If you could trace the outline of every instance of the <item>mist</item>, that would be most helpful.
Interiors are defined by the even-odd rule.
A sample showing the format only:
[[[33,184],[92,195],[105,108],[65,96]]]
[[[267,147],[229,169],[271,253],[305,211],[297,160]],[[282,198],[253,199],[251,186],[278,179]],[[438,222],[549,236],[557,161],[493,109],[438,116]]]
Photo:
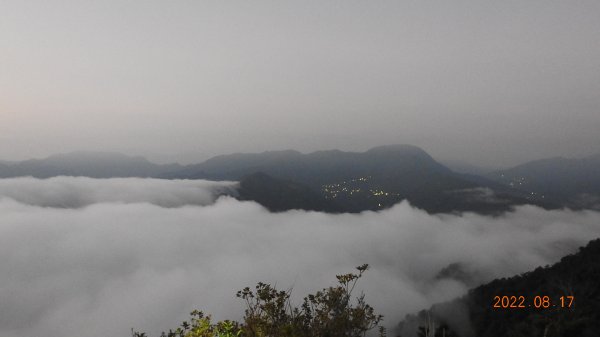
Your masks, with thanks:
[[[215,188],[231,187],[233,183],[194,181],[159,181],[151,179],[97,179],[61,177],[44,180],[25,178],[0,180],[0,187],[0,302],[0,336],[128,336],[132,327],[157,337],[161,331],[176,327],[195,308],[211,313],[215,319],[239,319],[243,313],[243,303],[234,297],[236,291],[262,280],[283,289],[293,288],[293,297],[296,304],[306,294],[334,284],[336,274],[351,272],[355,266],[368,262],[371,267],[359,284],[369,304],[385,316],[385,325],[392,328],[407,314],[466,293],[468,286],[461,281],[436,277],[442,269],[453,263],[461,263],[472,273],[475,284],[520,273],[555,262],[600,234],[600,213],[591,211],[577,212],[566,210],[549,211],[526,205],[496,218],[467,213],[460,215],[430,215],[404,202],[384,211],[355,214],[330,214],[301,211],[270,213],[255,202],[241,202],[227,196],[213,199]]]
[[[60,176],[46,179],[38,179],[27,177],[8,179],[0,179],[0,198],[5,197],[27,205],[60,208],[78,208],[97,203],[147,203],[163,207],[180,207],[186,205],[205,205],[213,203],[219,195],[226,194],[235,195],[237,183],[233,182],[220,182],[200,180],[172,180],[133,178],[94,179],[86,177],[70,177]]]

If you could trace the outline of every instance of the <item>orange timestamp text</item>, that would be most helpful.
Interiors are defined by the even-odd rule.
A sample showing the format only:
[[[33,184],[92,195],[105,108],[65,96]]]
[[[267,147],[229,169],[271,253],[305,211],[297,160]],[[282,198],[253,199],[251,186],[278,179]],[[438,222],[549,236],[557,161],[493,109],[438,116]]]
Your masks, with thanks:
[[[557,298],[551,298],[550,296],[542,295],[544,296],[539,295],[528,299],[526,296],[494,296],[492,303],[494,309],[520,309],[533,308],[538,309],[561,308],[569,308],[573,307],[575,296],[561,296]]]

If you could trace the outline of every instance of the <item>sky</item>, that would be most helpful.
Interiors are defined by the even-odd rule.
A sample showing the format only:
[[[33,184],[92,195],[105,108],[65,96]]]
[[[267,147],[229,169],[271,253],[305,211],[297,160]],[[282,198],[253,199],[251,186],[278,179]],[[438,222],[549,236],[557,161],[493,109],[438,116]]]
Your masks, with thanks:
[[[584,156],[600,152],[600,25],[600,1],[311,1],[129,1],[125,0],[89,1],[5,1],[0,2],[0,159],[17,160],[79,150],[114,151],[147,156],[152,160],[190,162],[225,153],[252,152],[293,148],[305,152],[335,148],[358,152],[381,144],[404,143],[420,146],[438,159],[460,161],[483,166],[508,166],[539,158],[555,156]]]
[[[131,327],[157,337],[162,331],[177,327],[193,309],[203,310],[217,319],[240,319],[245,309],[243,302],[234,296],[237,291],[263,280],[284,291],[292,288],[292,299],[297,306],[305,295],[335,284],[335,275],[353,272],[355,267],[368,262],[370,268],[358,284],[355,295],[364,292],[366,302],[384,316],[384,324],[392,331],[405,316],[466,293],[467,289],[495,278],[511,276],[553,263],[600,235],[600,213],[592,211],[546,210],[532,206],[521,206],[500,216],[490,217],[471,213],[431,215],[403,202],[383,211],[354,214],[330,214],[300,210],[272,214],[256,203],[224,197],[215,200],[216,191],[233,186],[228,182],[187,181],[132,178],[97,179],[78,177],[57,177],[48,179],[21,178],[1,179],[0,185],[0,335],[18,337],[129,336]],[[456,262],[471,280],[439,277],[440,271]],[[457,328],[468,329],[468,321]]]

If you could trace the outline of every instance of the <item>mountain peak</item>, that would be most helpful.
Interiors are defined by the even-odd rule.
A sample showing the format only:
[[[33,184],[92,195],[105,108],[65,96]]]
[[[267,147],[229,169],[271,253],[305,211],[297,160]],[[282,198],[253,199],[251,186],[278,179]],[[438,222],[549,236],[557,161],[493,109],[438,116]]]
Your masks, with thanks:
[[[365,152],[368,153],[397,153],[411,155],[417,155],[430,157],[428,153],[422,149],[416,146],[407,144],[389,144],[391,145],[386,145],[374,147]]]

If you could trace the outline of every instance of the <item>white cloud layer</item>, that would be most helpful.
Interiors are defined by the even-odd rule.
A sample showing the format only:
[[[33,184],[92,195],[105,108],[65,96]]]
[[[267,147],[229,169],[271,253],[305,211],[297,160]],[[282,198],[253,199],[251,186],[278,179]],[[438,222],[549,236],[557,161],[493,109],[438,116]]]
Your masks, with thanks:
[[[451,263],[460,262],[476,273],[479,282],[522,272],[554,262],[600,234],[600,212],[547,211],[527,205],[500,217],[489,217],[472,214],[431,216],[404,203],[385,211],[337,215],[299,211],[271,214],[257,204],[223,197],[208,207],[200,196],[210,196],[215,186],[232,186],[225,184],[190,181],[159,181],[148,179],[117,179],[57,178],[52,180],[12,179],[0,181],[0,259],[0,335],[20,337],[41,336],[128,336],[132,327],[157,336],[160,331],[177,326],[194,307],[212,313],[218,319],[239,318],[243,311],[243,303],[235,298],[235,291],[260,281],[275,283],[282,288],[293,286],[297,297],[333,284],[336,274],[351,272],[356,265],[369,263],[372,267],[361,284],[368,302],[385,315],[387,324],[392,327],[406,314],[464,293],[467,287],[456,280],[436,280],[437,273]]]
[[[212,204],[219,195],[235,193],[237,182],[220,182],[201,180],[171,180],[136,178],[121,178],[99,179],[84,177],[68,177],[63,176],[44,179],[39,179],[28,177],[9,179],[0,179],[0,198],[6,197],[28,205],[59,208],[78,208],[97,203],[148,203],[163,207],[179,207],[187,205],[205,205]]]

